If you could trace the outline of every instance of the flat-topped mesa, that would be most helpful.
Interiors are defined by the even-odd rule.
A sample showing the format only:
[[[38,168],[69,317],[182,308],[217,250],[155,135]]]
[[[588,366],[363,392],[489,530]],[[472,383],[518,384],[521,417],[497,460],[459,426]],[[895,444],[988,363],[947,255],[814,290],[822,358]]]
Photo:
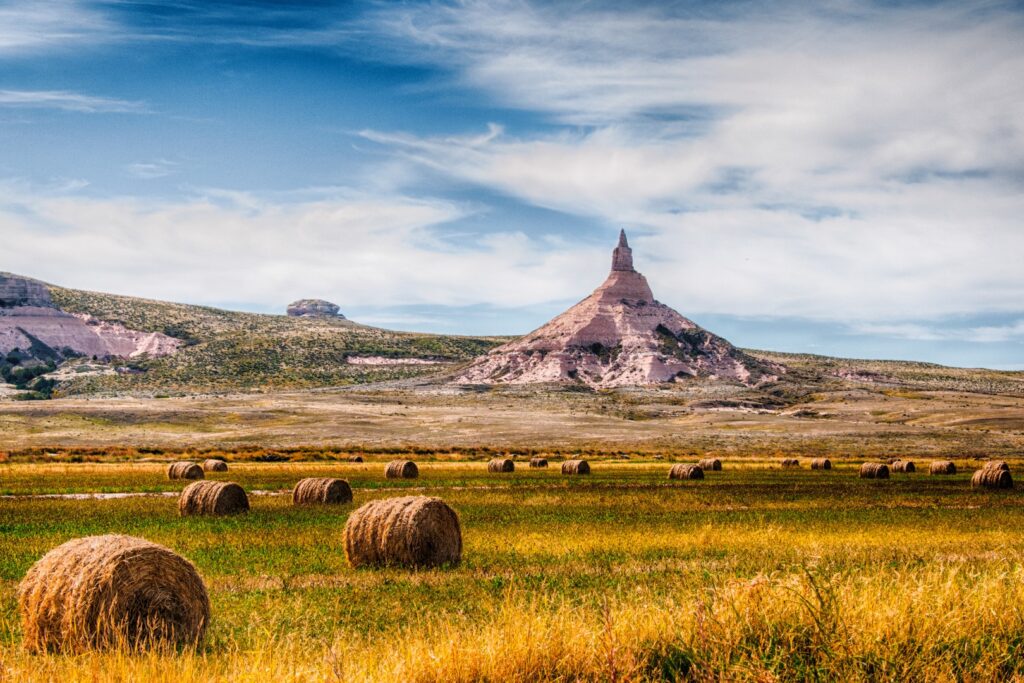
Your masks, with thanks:
[[[772,380],[784,368],[754,359],[655,299],[646,278],[633,267],[632,253],[623,230],[613,254],[611,273],[591,295],[538,329],[475,360],[454,381],[458,383],[516,383],[574,382],[593,387],[635,386],[684,381],[694,377],[717,378],[750,385]]]

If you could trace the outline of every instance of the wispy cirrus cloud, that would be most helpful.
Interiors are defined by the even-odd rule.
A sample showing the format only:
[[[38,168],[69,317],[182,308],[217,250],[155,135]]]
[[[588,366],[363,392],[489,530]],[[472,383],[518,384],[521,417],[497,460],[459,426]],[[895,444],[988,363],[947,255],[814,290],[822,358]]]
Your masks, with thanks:
[[[148,109],[144,103],[116,98],[104,97],[59,90],[0,90],[0,107],[40,109],[53,109],[84,113],[148,113]]]
[[[0,5],[0,57],[31,54],[47,50],[65,50],[77,47],[84,43],[95,43],[108,42],[117,32],[117,26],[108,13],[90,4],[75,0],[10,0]]]
[[[989,311],[1020,311],[1024,287],[1016,260],[1024,245],[1019,219],[1024,212],[1024,17],[1011,3],[985,2],[894,6],[864,2],[687,5],[637,8],[507,2],[478,2],[385,9],[373,18],[378,30],[400,41],[399,58],[448,67],[459,83],[480,90],[503,105],[547,114],[553,125],[506,135],[500,125],[455,137],[367,131],[362,135],[433,175],[473,183],[535,205],[639,229],[635,244],[662,297],[688,311],[886,321]]]
[[[163,178],[178,173],[180,164],[171,160],[161,158],[146,162],[138,162],[127,165],[126,170],[132,175],[138,178],[146,180]]]

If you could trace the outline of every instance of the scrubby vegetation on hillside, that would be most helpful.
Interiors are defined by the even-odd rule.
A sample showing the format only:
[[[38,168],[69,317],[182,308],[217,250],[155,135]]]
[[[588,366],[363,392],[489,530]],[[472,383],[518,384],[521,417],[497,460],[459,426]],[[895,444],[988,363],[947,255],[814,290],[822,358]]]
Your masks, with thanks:
[[[56,304],[65,311],[86,314],[136,330],[161,333],[185,340],[188,345],[172,357],[117,362],[119,372],[112,374],[88,374],[68,380],[60,389],[63,394],[133,391],[181,392],[323,387],[411,377],[435,372],[449,365],[473,358],[501,342],[497,339],[403,333],[360,325],[344,319],[322,318],[302,318],[246,313],[53,287],[51,292]],[[349,365],[346,359],[351,356],[380,356],[393,359],[422,358],[438,361],[440,365]]]

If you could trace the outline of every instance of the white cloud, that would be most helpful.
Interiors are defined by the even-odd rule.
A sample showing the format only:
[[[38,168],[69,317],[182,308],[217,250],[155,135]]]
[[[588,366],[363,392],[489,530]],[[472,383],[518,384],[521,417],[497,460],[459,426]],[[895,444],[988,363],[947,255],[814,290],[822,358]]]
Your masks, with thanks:
[[[148,162],[138,162],[127,165],[126,169],[130,174],[141,179],[157,179],[169,176],[178,172],[179,163],[173,161],[161,158]]]
[[[64,50],[76,47],[85,42],[91,43],[104,42],[113,34],[115,27],[100,10],[74,0],[9,0],[0,7],[0,57],[27,54],[48,50]]]
[[[584,5],[538,7],[522,2],[485,2],[386,10],[376,17],[376,27],[405,42],[404,59],[430,61],[452,68],[463,83],[485,91],[504,105],[546,113],[564,126],[554,132],[507,135],[495,124],[486,133],[438,138],[368,131],[363,136],[435,173],[482,185],[540,206],[637,228],[637,256],[660,298],[686,312],[789,315],[840,320],[899,320],[988,311],[1020,311],[1024,293],[1018,255],[1024,252],[1024,187],[1024,15],[996,2],[885,7],[862,3],[723,5],[695,16],[673,16],[656,9],[596,10]]]
[[[897,338],[918,341],[942,341],[988,343],[1001,343],[1013,341],[1024,341],[1024,319],[1005,325],[981,326],[969,326],[963,327],[946,325],[900,324],[858,324],[852,327],[851,331],[860,334]]]
[[[0,107],[47,109],[55,109],[85,113],[146,113],[147,109],[143,103],[114,98],[100,97],[65,91],[17,90],[0,90]]]
[[[595,259],[606,260],[606,253],[581,253],[572,244],[551,242],[541,248],[521,233],[495,233],[471,241],[444,239],[445,223],[467,216],[467,207],[447,202],[395,196],[373,196],[324,190],[270,198],[235,192],[209,192],[176,202],[159,202],[130,198],[91,198],[57,191],[41,192],[10,184],[0,186],[0,239],[6,244],[31,245],[32,253],[46,255],[28,262],[12,258],[0,268],[66,286],[193,303],[235,302],[263,307],[270,304],[282,309],[289,300],[312,296],[327,298],[342,306],[463,305],[489,301],[500,307],[542,302],[576,291]]]

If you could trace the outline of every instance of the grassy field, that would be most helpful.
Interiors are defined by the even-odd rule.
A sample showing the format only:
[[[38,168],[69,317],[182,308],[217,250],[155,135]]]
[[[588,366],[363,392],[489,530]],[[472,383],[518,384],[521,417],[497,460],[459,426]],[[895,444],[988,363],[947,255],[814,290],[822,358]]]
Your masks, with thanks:
[[[299,681],[340,680],[818,680],[994,680],[1024,676],[1024,594],[1022,569],[1024,496],[1017,492],[973,492],[967,482],[973,463],[961,459],[959,476],[897,475],[889,481],[859,480],[854,460],[842,461],[833,472],[782,470],[766,459],[726,460],[724,471],[697,482],[667,482],[668,461],[595,459],[591,477],[566,478],[553,469],[489,476],[482,462],[451,462],[425,454],[418,481],[384,481],[383,458],[357,464],[335,462],[233,463],[227,477],[254,492],[250,514],[228,519],[179,519],[174,496],[152,495],[108,500],[33,498],[35,494],[78,492],[173,492],[182,486],[165,480],[163,463],[0,464],[0,500],[0,668],[9,680]],[[30,565],[49,549],[73,537],[111,532],[133,534],[164,544],[194,561],[211,591],[213,622],[205,645],[199,652],[32,656],[21,650],[14,589]],[[412,491],[443,497],[461,516],[465,546],[462,565],[439,571],[351,570],[345,562],[341,533],[348,513],[365,501]],[[351,481],[355,503],[334,509],[295,509],[281,493],[302,476],[331,474]]]

